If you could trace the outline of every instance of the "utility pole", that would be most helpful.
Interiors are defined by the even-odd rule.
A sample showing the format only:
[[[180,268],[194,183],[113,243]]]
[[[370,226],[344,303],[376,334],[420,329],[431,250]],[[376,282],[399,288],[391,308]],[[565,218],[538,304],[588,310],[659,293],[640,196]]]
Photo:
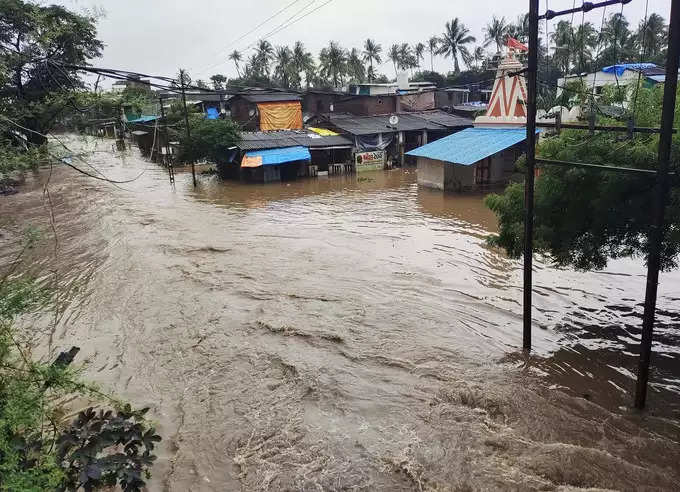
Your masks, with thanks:
[[[525,192],[524,196],[525,208],[524,252],[523,289],[523,349],[527,352],[531,351],[532,322],[532,281],[534,206],[534,183],[536,131],[537,93],[537,72],[539,5],[539,0],[529,0],[529,47],[527,77],[527,86],[526,163]]]
[[[180,74],[181,90],[184,112],[185,126],[186,124],[187,143],[190,148],[191,145],[191,137],[189,125],[188,115],[186,103],[185,88],[185,75],[186,73],[184,69],[180,69],[179,76]],[[193,186],[196,187],[197,185],[194,160],[192,158],[191,164],[192,170]]]
[[[169,174],[170,183],[174,184],[175,180],[173,163],[171,158],[169,142],[169,138],[166,118],[163,103],[163,98],[159,96],[159,100],[161,116],[163,123],[164,134],[165,142],[165,154],[167,162]]]
[[[635,408],[644,409],[646,402],[647,390],[657,295],[658,281],[661,262],[665,210],[667,205],[669,186],[668,177],[676,99],[677,82],[680,53],[680,2],[672,1],[671,8],[664,94],[658,156],[658,165],[654,198],[653,221],[649,234],[649,253],[647,263],[648,267],[639,364],[635,401]]]

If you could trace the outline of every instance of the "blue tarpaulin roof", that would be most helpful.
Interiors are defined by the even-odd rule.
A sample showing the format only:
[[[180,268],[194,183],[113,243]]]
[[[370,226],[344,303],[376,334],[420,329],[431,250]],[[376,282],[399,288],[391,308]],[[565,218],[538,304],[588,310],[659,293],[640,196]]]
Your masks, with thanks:
[[[135,119],[129,119],[128,122],[131,123],[144,123],[154,121],[160,117],[153,115],[143,115]]]
[[[262,157],[262,165],[274,165],[301,160],[311,160],[311,156],[308,148],[301,146],[293,146],[295,147],[279,148],[246,152],[246,157]]]
[[[465,165],[470,165],[519,143],[526,139],[526,128],[468,128],[420,147],[406,153],[408,155],[427,158]]]
[[[625,70],[642,70],[656,67],[655,63],[629,63],[627,64],[619,64],[605,67],[601,70],[606,73],[616,73],[617,78],[618,77],[622,76]]]

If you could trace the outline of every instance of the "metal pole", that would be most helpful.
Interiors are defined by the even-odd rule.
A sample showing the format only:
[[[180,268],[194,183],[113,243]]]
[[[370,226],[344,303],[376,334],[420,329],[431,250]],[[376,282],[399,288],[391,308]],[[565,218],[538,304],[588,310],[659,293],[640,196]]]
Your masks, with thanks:
[[[525,208],[524,267],[523,292],[524,296],[523,327],[523,349],[527,352],[531,350],[532,314],[532,274],[533,240],[534,200],[534,178],[536,135],[537,67],[538,45],[538,18],[539,0],[529,0],[529,47],[527,77],[527,122],[526,126],[527,138],[526,151]]]
[[[168,167],[170,182],[174,184],[174,170],[173,165],[170,154],[169,135],[168,136],[167,120],[166,120],[162,97],[159,97],[159,101],[160,107],[161,117],[163,121],[164,136],[165,140],[165,147],[166,151],[165,154]]]
[[[635,399],[635,407],[641,409],[645,408],[650,363],[659,274],[660,269],[664,224],[664,218],[669,189],[668,176],[672,137],[672,131],[676,102],[676,96],[679,60],[680,56],[680,1],[672,1],[671,6],[671,14],[669,30],[669,40],[666,64],[666,72],[661,127],[658,156],[658,168],[654,198],[654,209],[653,222],[649,234],[649,243],[648,268],[638,374]]]
[[[188,145],[191,146],[191,139],[186,101],[185,92],[185,71],[181,68],[180,73],[181,91],[184,111],[184,115]],[[197,183],[195,169],[195,164],[192,158],[191,164],[192,170],[193,186],[196,187]]]

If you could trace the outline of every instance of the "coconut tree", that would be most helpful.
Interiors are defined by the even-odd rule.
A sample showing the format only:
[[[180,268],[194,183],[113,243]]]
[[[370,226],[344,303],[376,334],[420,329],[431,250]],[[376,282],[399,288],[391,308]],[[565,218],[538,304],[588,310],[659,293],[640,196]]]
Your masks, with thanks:
[[[598,34],[592,23],[586,22],[575,29],[573,34],[574,40],[574,59],[577,70],[580,73],[588,70],[589,66],[593,61],[593,52],[598,44]]]
[[[292,63],[296,70],[298,83],[299,85],[300,77],[300,73],[305,73],[305,82],[308,89],[312,78],[314,78],[309,75],[314,73],[316,68],[312,54],[306,50],[302,42],[297,41],[293,48]]]
[[[382,46],[373,40],[369,38],[364,43],[364,49],[362,54],[364,62],[369,63],[369,69],[367,73],[369,82],[373,82],[372,81],[375,75],[373,67],[373,62],[377,63],[381,63]]]
[[[528,42],[529,32],[529,13],[522,15],[518,16],[516,22],[508,25],[507,31],[507,35],[516,39],[523,43]]]
[[[413,52],[415,57],[416,65],[420,70],[420,63],[424,58],[425,45],[421,42],[418,42],[413,48]]]
[[[228,59],[234,62],[239,78],[241,77],[240,67],[239,64],[242,60],[242,55],[238,50],[234,50],[233,52],[229,54]]]
[[[274,77],[284,88],[290,88],[291,74],[294,73],[295,68],[292,63],[293,58],[293,54],[288,46],[280,46],[276,48],[274,57],[276,64],[274,70]]]
[[[551,35],[551,39],[554,46],[554,53],[553,60],[561,72],[565,73],[569,73],[571,68],[573,36],[574,36],[572,27],[568,21],[563,20],[558,22],[555,27],[554,31]]]
[[[434,72],[433,61],[434,56],[437,52],[439,47],[440,40],[437,36],[434,36],[430,37],[427,43],[427,50],[430,54],[431,62],[431,71]]]
[[[459,56],[464,59],[469,59],[470,55],[468,48],[464,45],[477,41],[475,37],[469,34],[469,30],[465,26],[457,17],[452,20],[446,22],[445,27],[437,53],[453,59],[455,72],[460,73]]]
[[[349,76],[357,82],[362,83],[365,79],[366,74],[366,70],[362,60],[361,54],[357,48],[352,48],[349,53],[347,59],[347,72]]]
[[[472,54],[472,58],[474,62],[475,67],[478,71],[480,67],[482,62],[486,59],[486,53],[482,46],[477,46],[474,50]]]
[[[347,66],[347,53],[336,41],[331,41],[328,46],[322,49],[319,57],[321,68],[321,73],[325,78],[330,80],[335,88],[339,87],[341,85],[343,76],[346,72]]]
[[[399,47],[399,61],[398,65],[400,69],[405,70],[411,68],[415,65],[415,58],[411,46],[407,43],[402,43]]]
[[[387,54],[387,57],[393,64],[395,72],[395,78],[398,74],[398,65],[399,67],[401,62],[400,47],[398,44],[392,44]]]
[[[260,74],[260,75],[264,75],[269,76],[270,72],[270,65],[271,61],[275,58],[275,51],[272,45],[269,41],[265,40],[259,40],[257,43],[256,50],[257,68]]]
[[[635,39],[636,46],[639,51],[645,53],[651,59],[657,58],[666,47],[668,33],[667,26],[663,17],[653,12],[647,19],[647,21],[641,21]]]
[[[483,30],[485,33],[485,40],[482,46],[487,47],[492,43],[496,43],[497,52],[500,52],[508,34],[508,30],[509,26],[506,22],[505,17],[497,18],[494,14],[490,23],[489,22]]]
[[[220,74],[215,74],[210,77],[213,87],[216,90],[220,90],[224,89],[224,83],[227,82],[227,78],[224,75]]]

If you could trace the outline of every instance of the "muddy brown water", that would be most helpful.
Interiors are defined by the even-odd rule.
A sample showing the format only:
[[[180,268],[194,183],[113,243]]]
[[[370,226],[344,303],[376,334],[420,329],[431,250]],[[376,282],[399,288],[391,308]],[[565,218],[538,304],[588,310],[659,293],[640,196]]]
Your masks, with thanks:
[[[583,487],[629,490],[679,490],[680,482],[680,273],[662,274],[648,411],[641,415],[629,409],[634,386],[645,279],[644,266],[640,260],[613,261],[605,271],[585,273],[555,268],[540,257],[535,266],[534,354],[529,359],[521,356],[521,264],[485,245],[485,238],[497,228],[496,220],[477,195],[448,195],[418,188],[414,168],[267,185],[241,185],[202,174],[198,190],[192,189],[190,173],[178,172],[175,190],[169,186],[165,170],[140,158],[135,151],[113,155],[110,140],[90,141],[89,164],[109,177],[123,179],[143,173],[135,182],[117,186],[83,177],[62,166],[29,175],[19,194],[0,198],[0,264],[7,265],[19,249],[21,231],[28,223],[42,230],[40,245],[26,257],[18,272],[35,275],[58,292],[55,311],[23,317],[19,324],[46,357],[74,344],[83,347],[79,357],[88,377],[139,406],[149,405],[163,437],[151,490],[566,490]],[[44,187],[47,180],[58,238],[55,246]]]

